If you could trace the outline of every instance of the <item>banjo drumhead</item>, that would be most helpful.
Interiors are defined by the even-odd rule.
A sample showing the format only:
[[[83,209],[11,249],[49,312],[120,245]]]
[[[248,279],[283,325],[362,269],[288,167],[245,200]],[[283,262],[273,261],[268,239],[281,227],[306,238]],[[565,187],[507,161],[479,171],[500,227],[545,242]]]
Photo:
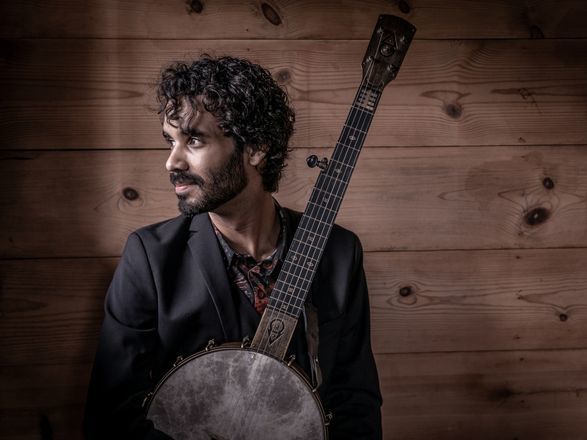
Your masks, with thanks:
[[[326,439],[323,410],[319,401],[301,375],[281,361],[271,357],[251,350],[232,348],[218,348],[211,351],[197,354],[184,361],[164,377],[156,389],[148,409],[147,418],[154,422],[155,427],[177,440],[261,440],[268,439],[293,440]]]

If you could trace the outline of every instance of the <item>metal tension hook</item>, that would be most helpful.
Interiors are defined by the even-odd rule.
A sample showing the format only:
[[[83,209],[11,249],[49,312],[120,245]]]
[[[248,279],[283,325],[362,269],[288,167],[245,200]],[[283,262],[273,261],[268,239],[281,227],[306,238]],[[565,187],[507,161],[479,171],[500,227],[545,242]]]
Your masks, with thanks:
[[[323,158],[319,160],[317,156],[315,155],[311,155],[306,158],[307,165],[311,168],[317,167],[316,166],[322,170],[326,169],[328,165],[328,160],[327,158]]]

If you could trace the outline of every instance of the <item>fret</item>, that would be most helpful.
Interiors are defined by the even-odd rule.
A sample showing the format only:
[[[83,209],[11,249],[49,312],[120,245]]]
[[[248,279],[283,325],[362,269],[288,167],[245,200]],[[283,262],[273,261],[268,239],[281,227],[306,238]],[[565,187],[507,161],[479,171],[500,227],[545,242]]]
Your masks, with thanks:
[[[326,188],[322,188],[325,177],[325,175],[321,175],[322,178],[320,182],[315,187],[313,192],[311,196],[315,196],[314,195],[318,196],[319,194],[317,193],[322,193],[321,195],[324,197],[333,197],[339,200],[340,201],[342,201],[342,196],[339,195],[335,193],[329,192]],[[330,182],[325,182],[328,183]]]
[[[317,256],[319,255],[322,248],[326,241],[326,239],[321,240],[317,240],[312,243],[306,243],[299,241],[296,246],[295,251],[301,254],[305,254],[312,257],[310,258],[317,260]],[[299,259],[299,255],[297,258]]]
[[[276,299],[278,299],[285,302],[292,303],[298,299],[299,299],[300,293],[304,291],[310,287],[310,281],[305,278],[285,272],[285,276],[286,276],[291,280],[287,282],[284,281],[278,285],[276,285],[272,294],[277,294]]]
[[[307,251],[309,252],[313,252],[312,257],[308,257],[303,259],[299,256],[305,253],[303,249],[297,249],[301,252],[296,252],[299,254],[299,255],[291,255],[288,252],[288,264],[284,264],[283,269],[291,273],[292,270],[295,271],[299,269],[300,274],[302,269],[305,270],[312,270],[316,266],[319,259],[318,257],[321,249],[317,249],[317,251]],[[295,261],[290,258],[297,257]]]
[[[308,213],[306,218],[304,222],[300,222],[301,230],[306,231],[309,233],[315,233],[324,237],[325,238],[328,232],[328,226],[330,226],[331,221],[323,221],[326,220],[325,216],[321,216],[321,219],[317,218],[313,214]],[[326,233],[322,232],[325,231]]]
[[[324,218],[328,216],[334,217],[338,213],[337,207],[339,202],[335,199],[325,199],[321,198],[317,200],[310,199],[309,204],[311,204],[308,208],[308,212],[310,216],[315,216],[311,212],[318,213],[322,213],[321,217]]]
[[[347,136],[350,137],[354,137],[352,140],[354,141],[360,138],[356,137],[358,136],[364,138],[365,138],[367,132],[359,129],[355,127],[347,126],[349,125],[344,125],[343,131],[341,134],[340,139],[341,139]],[[344,129],[347,129],[352,130],[352,134],[345,133]],[[361,148],[357,148],[353,147],[357,152]]]
[[[273,292],[270,298],[274,300],[275,306],[282,308],[281,304],[286,304],[287,306],[291,306],[295,307],[299,309],[303,308],[304,296],[299,294],[306,289],[295,289],[294,293],[287,293],[282,290],[278,292]],[[277,293],[280,294],[273,299],[273,294]],[[306,288],[309,289],[309,286]]]
[[[364,117],[358,114],[355,110],[351,110],[348,115],[341,132],[341,137],[346,133],[344,132],[352,131],[354,135],[365,137],[367,133],[369,125],[373,118],[371,114]]]
[[[344,142],[344,139],[339,140],[337,144],[338,152],[335,147],[336,152],[340,153],[344,153],[344,154],[354,158],[358,157],[360,150],[360,149],[355,148],[354,145],[350,145]],[[349,162],[346,160],[340,160],[343,162]]]
[[[299,295],[311,286],[306,285],[293,288],[290,292],[286,290],[290,288],[290,285],[286,285],[284,289],[279,289],[275,288],[271,295],[271,300],[272,298],[277,306],[280,303],[285,303],[301,307],[303,302],[303,295]]]
[[[352,172],[354,170],[354,166],[346,163],[342,161],[333,158],[328,162],[330,163],[334,162],[338,166],[344,166],[344,167],[349,169]]]
[[[327,227],[327,228],[331,226],[331,222],[326,222],[322,220],[315,218],[313,218],[309,217],[309,220],[311,220],[315,222],[319,223]],[[309,232],[313,232],[311,230],[305,229],[303,229]]]
[[[272,293],[271,298],[276,294],[275,298],[276,303],[281,302],[292,304],[297,306],[301,306],[303,302],[304,295],[302,295],[306,290],[310,288],[310,282],[304,282],[297,284],[293,284],[294,280],[280,288],[276,287]]]
[[[294,237],[294,241],[298,241],[298,244],[299,242],[301,246],[307,246],[319,250],[322,248],[320,247],[316,246],[312,244],[306,243],[301,242],[299,239],[295,238]],[[292,245],[293,247],[293,242]]]
[[[365,123],[365,127],[360,128],[358,127],[346,124],[343,126],[343,130],[338,138],[341,139],[347,136],[352,136],[356,138],[351,140],[355,141],[360,139],[364,140],[366,138],[367,130],[369,126],[372,121],[372,118],[363,120]],[[356,143],[360,145],[360,142]],[[357,150],[361,148],[357,147]]]
[[[301,312],[301,307],[290,304],[282,303],[278,305],[267,304],[267,308],[270,312],[278,314],[285,314],[297,319]]]
[[[331,179],[342,183],[346,185],[348,182],[348,180],[341,179],[333,175],[329,174],[327,174],[327,177]]]
[[[284,287],[275,287],[271,295],[271,299],[276,305],[280,303],[285,303],[295,305],[299,307],[302,306],[304,297],[303,293],[310,288],[310,282],[307,280],[303,280],[302,284],[292,284],[295,282],[291,281],[290,283],[285,283]]]
[[[347,168],[343,168],[339,162],[338,164],[336,160],[333,162],[334,161],[329,162],[329,167],[327,171],[327,175],[334,175],[338,178],[341,176],[345,176],[349,174]]]
[[[300,240],[303,244],[308,242],[313,243],[316,238],[321,239],[327,239],[326,235],[321,232],[317,231],[315,227],[311,227],[311,225],[306,225],[310,219],[297,227],[301,231],[309,233],[305,236],[300,231],[300,239],[301,239],[303,235],[304,241]],[[328,226],[331,223],[321,222]],[[309,226],[313,229],[307,229],[306,226]],[[320,220],[315,220],[318,221]]]
[[[337,207],[342,203],[342,198],[339,193],[339,187],[337,183],[331,178],[324,181],[324,188],[317,188],[316,193],[311,195],[310,200],[314,205],[306,207],[306,212],[308,212],[310,208],[324,207]],[[337,193],[332,192],[333,190]]]
[[[333,212],[332,213],[334,216],[338,211],[338,207],[340,206],[342,199],[338,194],[334,194],[329,191],[325,189],[317,189],[316,193],[312,195],[309,202],[313,202],[313,205],[307,206],[306,211],[308,215],[313,217],[312,210],[313,212],[317,211],[320,213],[321,210],[320,207],[326,207],[330,208]],[[326,218],[328,213],[325,209],[321,216],[322,218]],[[334,182],[331,180],[324,183],[331,184]],[[329,221],[333,219],[328,218],[328,222]],[[329,185],[334,189],[336,189],[331,185]]]
[[[355,168],[353,164],[348,164],[334,158],[333,157],[329,163],[329,171],[331,167],[336,173],[338,169],[342,170],[336,174],[342,175],[344,179],[350,180],[350,178]]]
[[[283,302],[279,304],[268,304],[267,307],[270,310],[277,313],[283,313],[290,314],[295,313],[295,310],[300,308],[298,306]]]
[[[323,204],[320,204],[316,202],[314,202],[310,200],[308,203],[309,204],[313,205],[311,206],[315,206],[319,209],[324,209],[333,213],[336,215],[338,211],[334,209],[332,209],[328,207]]]
[[[304,290],[309,287],[309,280],[292,274],[286,273],[288,276],[297,278],[295,285],[293,280],[289,282],[283,287],[275,287],[274,290],[276,290],[278,294],[278,299],[283,300],[281,301],[292,303],[292,301],[286,301],[287,296],[295,301],[299,299],[299,292]],[[299,279],[303,282],[298,283]]]
[[[351,108],[358,111],[368,114],[370,116],[371,116],[375,113],[371,111],[355,105],[351,105]]]
[[[367,132],[366,128],[368,128],[369,124],[364,124],[365,122],[369,122],[373,119],[371,117],[367,118],[360,118],[360,116],[356,116],[352,111],[349,113],[347,121],[343,124],[343,128],[341,132],[341,138],[349,133],[355,136],[359,136],[365,139]],[[360,121],[364,122],[360,126],[356,123]]]
[[[312,261],[312,262],[317,264],[318,260],[302,253],[291,250],[292,254],[291,261],[297,264],[301,264],[298,262],[308,259]]]
[[[312,272],[318,264],[315,257],[311,259],[305,259],[303,263],[292,263],[289,265],[283,267],[282,269],[286,275],[290,275],[308,280],[312,277]]]

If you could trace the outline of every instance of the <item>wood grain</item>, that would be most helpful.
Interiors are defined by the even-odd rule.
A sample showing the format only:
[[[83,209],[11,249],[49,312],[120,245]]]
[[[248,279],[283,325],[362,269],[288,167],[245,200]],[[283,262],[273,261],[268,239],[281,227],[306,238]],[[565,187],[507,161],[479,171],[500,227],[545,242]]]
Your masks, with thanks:
[[[42,366],[62,363],[74,365],[92,362],[97,342],[99,330],[103,317],[103,307],[104,297],[118,260],[114,258],[97,258],[93,259],[5,260],[0,262],[0,278],[2,282],[0,288],[0,367],[14,367],[35,364]]]
[[[587,379],[583,361],[587,355],[587,350],[539,350],[453,353],[390,354],[376,356],[384,402],[382,413],[385,438],[404,440],[419,438],[431,438],[442,440],[513,438],[538,440],[565,439],[581,439],[584,433],[584,418],[587,413]],[[28,365],[0,368],[0,439],[35,440],[39,438],[41,424],[51,429],[55,438],[81,439],[80,427],[90,364],[57,363],[49,365]]]
[[[153,85],[162,66],[173,60],[191,58],[202,52],[247,56],[269,68],[277,80],[287,88],[297,114],[296,134],[293,139],[293,147],[328,147],[336,142],[360,79],[360,64],[366,49],[366,41],[259,41],[111,40],[6,40],[1,44],[0,79],[3,97],[0,107],[0,126],[5,134],[0,140],[1,149],[158,148],[162,146],[159,121],[154,106]],[[366,142],[367,146],[415,146],[561,144],[587,144],[587,40],[526,40],[520,41],[481,40],[477,41],[415,41],[397,78],[385,91]]]
[[[294,153],[278,198],[284,205],[303,210],[318,172],[305,168],[306,155],[329,156],[360,80],[360,63],[377,16],[383,12],[407,18],[419,29],[397,80],[386,89],[337,222],[359,233],[365,249],[365,264],[370,290],[372,338],[384,398],[383,423],[387,440],[518,440],[585,439],[587,411],[587,271],[587,3],[581,0],[502,1],[436,0],[255,0],[43,1],[0,2],[0,150],[0,332],[0,440],[79,439],[86,389],[103,312],[103,298],[129,231],[177,214],[176,203],[163,166],[166,154],[154,105],[153,86],[162,66],[174,60],[192,58],[203,52],[244,56],[269,68],[275,79],[287,89],[297,113]]]
[[[368,253],[365,264],[370,290],[373,348],[376,353],[500,350],[567,348],[587,348],[587,326],[584,321],[587,311],[587,275],[583,269],[587,263],[587,249],[543,250],[403,252]]]
[[[378,14],[391,14],[400,16],[414,23],[419,29],[417,37],[422,39],[471,38],[574,38],[587,36],[584,24],[587,13],[585,3],[579,0],[554,0],[526,2],[494,0],[484,2],[429,0],[407,1],[364,0],[360,2],[349,0],[310,1],[306,0],[287,0],[176,1],[172,2],[163,0],[128,2],[121,0],[95,0],[80,2],[69,0],[39,2],[25,0],[18,2],[2,2],[0,8],[0,36],[14,38],[74,38],[229,39],[368,39]]]
[[[416,355],[390,355],[376,356],[384,399],[383,412],[384,438],[396,440],[421,439],[456,440],[530,439],[535,440],[568,439],[582,439],[585,433],[584,418],[587,413],[587,375],[584,369],[585,350],[556,350],[552,351],[529,351],[448,353],[424,353]]]
[[[368,148],[363,151],[341,209],[337,222],[357,232],[367,251],[409,250],[587,247],[587,148],[583,146],[517,147],[474,148]],[[1,184],[7,189],[0,196],[0,210],[6,214],[0,217],[0,255],[4,258],[40,257],[118,256],[128,235],[133,229],[177,215],[176,200],[164,169],[167,151],[130,150],[114,151],[5,152],[0,155]],[[306,168],[305,157],[312,153],[328,157],[331,151],[297,149],[292,156],[277,198],[286,206],[303,211],[317,175],[317,170]]]
[[[554,250],[405,252],[367,253],[365,266],[370,289],[373,345],[375,353],[410,353],[463,351],[568,349],[587,348],[587,275],[583,269],[587,263],[587,251],[583,249]],[[116,264],[113,258],[92,259],[8,260],[0,262],[0,278],[2,282],[0,301],[0,366],[65,363],[88,363],[92,360],[102,315],[102,301]]]

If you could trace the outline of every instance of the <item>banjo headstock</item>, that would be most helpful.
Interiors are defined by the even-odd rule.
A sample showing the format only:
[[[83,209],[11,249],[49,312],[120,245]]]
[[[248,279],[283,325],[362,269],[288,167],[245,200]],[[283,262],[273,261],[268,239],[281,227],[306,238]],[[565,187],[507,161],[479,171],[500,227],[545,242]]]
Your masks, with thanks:
[[[362,63],[363,71],[363,80],[371,87],[381,90],[391,81],[396,77],[416,30],[414,26],[401,18],[390,15],[380,15]]]

